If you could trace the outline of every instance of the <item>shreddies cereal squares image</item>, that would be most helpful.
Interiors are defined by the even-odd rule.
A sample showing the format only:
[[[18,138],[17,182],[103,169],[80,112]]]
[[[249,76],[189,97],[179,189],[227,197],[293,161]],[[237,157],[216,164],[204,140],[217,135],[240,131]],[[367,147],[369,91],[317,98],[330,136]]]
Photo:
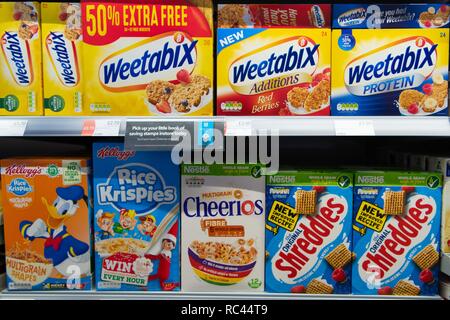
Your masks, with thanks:
[[[266,194],[267,211],[266,218],[266,291],[273,292],[320,294],[346,294],[351,293],[351,266],[353,258],[351,242],[352,204],[352,192],[353,174],[345,172],[281,171],[276,175],[267,177]]]
[[[206,291],[210,292],[223,291],[241,292],[246,291],[264,291],[264,214],[265,210],[264,191],[265,180],[261,174],[262,168],[257,165],[244,165],[186,165],[182,166],[182,242],[182,291]]]
[[[21,115],[25,116],[30,115],[43,115],[42,96],[42,66],[40,19],[40,6],[38,2],[0,2],[0,44],[1,48],[0,59],[0,115]]]
[[[354,252],[356,256],[352,271],[352,285],[354,294],[403,295],[436,295],[438,291],[438,285],[442,189],[442,177],[440,173],[362,171],[355,174],[354,198],[353,235]]]
[[[123,143],[94,143],[94,172],[95,246],[96,286],[97,290],[149,291],[180,291],[179,188],[179,167],[171,162],[171,153],[167,151],[143,152],[125,151]]]
[[[138,2],[131,0],[108,2],[82,2],[83,44],[83,57],[90,63],[83,63],[83,109],[88,108],[92,113],[100,115],[178,115],[205,116],[212,115],[213,48],[212,7],[212,0],[189,0]],[[102,20],[107,13],[111,19]]]
[[[80,158],[32,158],[28,159],[7,159],[1,161],[2,191],[4,214],[6,254],[7,288],[11,290],[36,290],[91,289],[91,262],[90,217],[89,160]]]
[[[81,12],[81,7],[79,3],[60,2],[50,3],[45,2],[41,4],[42,16],[42,37],[43,59],[44,101],[44,105],[45,115],[76,115],[91,114],[88,112],[83,112],[82,100],[83,84],[81,75],[82,43]]]

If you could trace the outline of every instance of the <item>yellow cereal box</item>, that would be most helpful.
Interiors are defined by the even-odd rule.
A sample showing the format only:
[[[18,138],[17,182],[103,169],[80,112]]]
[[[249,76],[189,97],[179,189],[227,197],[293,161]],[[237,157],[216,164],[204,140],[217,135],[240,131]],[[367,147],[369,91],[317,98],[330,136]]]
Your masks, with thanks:
[[[81,7],[79,3],[60,2],[50,3],[41,3],[42,19],[43,76],[44,98],[44,107],[45,115],[89,115],[88,110],[84,110],[82,104],[82,97],[83,87],[81,71],[82,38],[81,21]]]
[[[201,116],[212,115],[213,46],[212,33],[212,2],[207,0],[181,0],[169,1],[157,0],[149,2],[124,0],[107,2],[82,2],[84,59],[90,62],[83,64],[84,88],[83,105],[96,115],[152,115]]]
[[[89,160],[81,158],[30,158],[28,159],[7,159],[1,161],[2,189],[2,196],[4,212],[6,259],[7,288],[11,290],[91,289],[91,257],[89,187]]]
[[[39,24],[40,18],[40,7],[38,2],[0,2],[0,37],[1,41],[0,66],[0,115],[43,115],[42,98],[42,70],[41,62],[42,58],[41,49],[40,28]]]

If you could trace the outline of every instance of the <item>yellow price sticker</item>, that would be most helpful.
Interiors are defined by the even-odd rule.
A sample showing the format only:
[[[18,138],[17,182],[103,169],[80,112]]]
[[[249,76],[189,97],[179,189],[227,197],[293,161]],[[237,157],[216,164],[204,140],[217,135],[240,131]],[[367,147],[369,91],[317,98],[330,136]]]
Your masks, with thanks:
[[[273,223],[278,226],[292,232],[295,228],[297,223],[300,216],[299,214],[296,214],[295,209],[290,206],[278,201],[274,201],[269,213],[268,217],[268,221]]]
[[[385,214],[383,209],[375,205],[365,201],[363,201],[360,206],[356,215],[355,221],[369,228],[378,232],[382,231],[384,226],[387,219],[387,215]]]

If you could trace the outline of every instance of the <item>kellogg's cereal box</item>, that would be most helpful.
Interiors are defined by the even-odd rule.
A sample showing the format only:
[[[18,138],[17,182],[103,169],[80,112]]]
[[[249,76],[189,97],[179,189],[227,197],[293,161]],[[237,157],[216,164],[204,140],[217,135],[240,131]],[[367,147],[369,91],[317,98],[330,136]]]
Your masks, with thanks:
[[[346,294],[351,293],[351,274],[352,254],[351,237],[353,182],[353,175],[348,172],[281,171],[277,175],[267,176],[266,197],[267,205],[266,228],[266,290],[272,292],[285,292],[315,294]]]
[[[416,116],[448,116],[448,80],[449,46],[449,30],[433,28],[427,29],[349,29],[332,30],[332,64],[333,68],[332,87],[332,115],[350,116],[354,115],[367,116],[395,115]]]
[[[43,58],[44,103],[45,115],[77,115],[90,114],[87,110],[83,110],[82,101],[83,84],[81,73],[82,38],[81,19],[81,7],[79,3],[61,2],[46,2],[41,4],[42,16],[42,36]]]
[[[39,115],[43,115],[42,96],[42,70],[41,35],[39,23],[40,21],[40,6],[38,2],[0,2],[0,44],[1,48],[0,65],[0,115],[21,115],[26,116]]]
[[[70,158],[54,158],[7,159],[1,161],[2,191],[4,214],[6,254],[7,290],[36,290],[91,289],[91,251],[90,206],[89,202],[90,192],[89,184],[90,164],[88,159]]]
[[[442,177],[439,173],[362,171],[355,174],[353,233],[354,252],[356,256],[352,272],[352,285],[354,294],[405,295],[409,296],[428,295],[436,295],[438,291],[442,186]]]
[[[153,152],[143,152],[125,151],[123,143],[94,143],[94,176],[95,242],[96,285],[97,290],[152,291],[178,291],[180,287],[179,194],[179,167],[171,162],[171,153],[163,151]]]
[[[182,172],[182,277],[182,291],[237,292],[258,292],[264,290],[264,222],[265,204],[264,195],[265,179],[261,174],[263,169],[257,165],[182,165]]]
[[[83,64],[84,89],[83,107],[98,115],[118,115],[207,116],[212,115],[213,46],[212,7],[212,0],[177,0],[171,1],[157,0],[149,2],[129,0],[119,0],[110,2],[98,2],[88,1],[82,2],[82,15],[84,50],[83,58],[90,61]]]

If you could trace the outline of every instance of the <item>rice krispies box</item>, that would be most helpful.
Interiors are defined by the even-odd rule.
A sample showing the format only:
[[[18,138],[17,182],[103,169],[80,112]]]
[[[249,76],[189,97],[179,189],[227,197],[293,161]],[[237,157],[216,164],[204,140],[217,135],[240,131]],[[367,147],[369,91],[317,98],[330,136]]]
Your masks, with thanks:
[[[257,292],[264,291],[264,257],[265,179],[261,174],[263,169],[257,165],[182,165],[182,172],[182,253],[182,291],[231,292]]]
[[[7,290],[61,290],[76,289],[87,290],[91,289],[91,259],[90,190],[90,160],[81,158],[47,158],[7,159],[1,161],[2,191],[4,214],[6,254]]]
[[[180,286],[179,198],[179,167],[171,162],[171,153],[163,151],[145,152],[125,151],[123,143],[95,143],[93,148],[94,156],[94,172],[95,246],[96,286],[97,290],[149,291],[178,291]]]
[[[212,0],[176,0],[168,2],[164,0],[157,0],[149,2],[132,0],[104,2],[82,1],[83,48],[83,57],[90,62],[83,64],[84,90],[83,106],[98,115],[116,115],[207,116],[212,115],[213,46],[212,7]]]
[[[38,116],[43,114],[42,97],[42,62],[40,20],[40,6],[38,2],[0,2],[0,44],[1,48],[0,59],[0,115],[25,116]]]
[[[405,295],[409,296],[428,295],[437,295],[438,287],[442,185],[442,176],[438,173],[402,172],[369,172],[355,173],[354,200],[353,236],[354,252],[357,260],[353,263],[352,278],[353,294]]]
[[[339,172],[286,171],[267,177],[266,194],[267,211],[266,220],[266,290],[272,292],[285,292],[315,294],[351,294],[352,230],[351,226],[352,220],[353,173]]]

